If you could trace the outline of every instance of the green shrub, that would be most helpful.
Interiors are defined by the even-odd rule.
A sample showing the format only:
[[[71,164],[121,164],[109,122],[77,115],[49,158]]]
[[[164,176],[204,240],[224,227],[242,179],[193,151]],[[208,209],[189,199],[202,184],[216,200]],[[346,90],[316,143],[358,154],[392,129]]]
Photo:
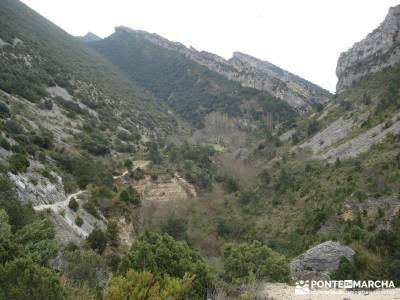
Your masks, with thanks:
[[[315,119],[311,119],[307,126],[307,135],[310,136],[314,134],[319,131],[321,127],[319,121]]]
[[[76,286],[87,286],[93,289],[99,286],[100,282],[106,282],[108,278],[109,274],[107,274],[107,266],[104,258],[91,250],[81,251],[83,250],[77,250],[73,251],[65,251],[63,254],[63,258],[64,264],[63,273],[67,278],[69,282]]]
[[[103,300],[128,299],[139,299],[137,295],[147,295],[140,299],[168,299],[183,300],[188,299],[188,295],[191,289],[193,279],[188,276],[185,276],[181,279],[168,276],[160,277],[154,275],[147,271],[137,272],[133,270],[129,270],[125,276],[118,276],[113,278],[104,293]]]
[[[3,118],[9,118],[11,115],[10,111],[8,107],[5,103],[1,102],[0,103],[0,117]]]
[[[7,141],[8,140],[2,137],[0,140],[0,146],[6,150],[8,151],[11,150],[11,146],[9,142]]]
[[[118,225],[116,222],[110,220],[107,224],[107,229],[106,231],[108,239],[109,240],[111,245],[114,246],[118,246],[119,244]]]
[[[84,222],[82,218],[78,215],[77,215],[75,219],[75,224],[79,227],[81,227],[82,226]]]
[[[10,170],[15,173],[21,172],[25,172],[30,165],[30,163],[28,159],[27,159],[25,155],[18,153],[14,153],[8,158],[8,162],[10,166]]]
[[[233,193],[237,191],[238,191],[239,187],[237,180],[234,177],[230,176],[226,176],[224,180],[223,185],[224,190],[228,193]]]
[[[177,240],[185,240],[187,237],[187,222],[188,221],[183,218],[179,217],[169,217],[166,222],[166,223],[162,225],[162,230],[163,232],[168,234]]]
[[[141,201],[141,198],[139,192],[134,188],[130,186],[125,189],[126,190],[121,191],[120,196],[119,194],[119,199],[124,202],[129,202],[137,206],[140,205]]]
[[[26,258],[19,258],[9,262],[4,265],[0,265],[1,296],[5,299],[29,299],[36,300],[43,299],[62,300],[66,299],[66,292],[62,286],[59,278],[55,272],[47,268],[38,265]]]
[[[224,244],[222,251],[222,260],[224,268],[223,278],[228,282],[238,284],[251,282],[253,280],[263,280],[275,282],[288,282],[290,278],[289,264],[286,258],[282,255],[274,251],[268,247],[257,241],[250,243],[243,243],[238,245],[230,244]]]
[[[127,191],[125,190],[121,191],[121,192],[119,196],[119,199],[124,202],[129,202],[129,195]]]
[[[107,245],[108,240],[106,235],[102,230],[98,229],[94,229],[89,235],[86,239],[89,245],[96,253],[101,254],[103,253]]]
[[[79,205],[75,198],[73,197],[72,197],[69,202],[68,205],[68,207],[72,210],[76,212],[77,210],[78,212],[79,206]]]
[[[193,287],[189,298],[205,297],[207,292],[207,288],[210,282],[211,274],[205,262],[199,253],[190,248],[186,242],[182,241],[175,241],[172,237],[167,234],[162,235],[146,230],[144,230],[133,243],[128,256],[122,259],[119,269],[119,274],[124,274],[131,268],[138,271],[142,271],[146,270],[151,272],[156,275],[163,276],[167,275],[178,278],[184,278],[186,273],[190,276],[194,276]]]
[[[86,211],[95,217],[95,218],[100,219],[100,216],[93,202],[91,201],[86,201],[82,206]]]

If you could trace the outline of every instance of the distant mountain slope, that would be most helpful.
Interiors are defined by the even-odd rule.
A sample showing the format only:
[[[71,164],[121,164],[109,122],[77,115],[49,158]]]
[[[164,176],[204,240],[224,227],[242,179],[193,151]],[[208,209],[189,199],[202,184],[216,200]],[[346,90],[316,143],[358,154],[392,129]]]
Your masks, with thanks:
[[[82,36],[77,36],[77,40],[78,39],[83,42],[94,42],[102,39],[93,33],[92,32],[88,32],[86,35]]]
[[[272,115],[275,121],[291,121],[297,115],[286,103],[272,96],[267,92],[241,86],[238,82],[231,81],[191,59],[182,53],[157,44],[145,37],[142,32],[135,31],[122,27],[118,27],[114,34],[100,41],[88,44],[106,57],[129,76],[134,82],[138,82],[147,89],[153,92],[159,97],[165,100],[182,116],[198,127],[202,127],[204,117],[211,112],[226,113],[230,116],[252,120],[259,119],[266,114]]]
[[[182,44],[178,42],[172,42],[156,34],[151,34],[147,32],[138,30],[132,30],[123,26],[119,26],[116,31],[124,31],[133,33],[139,38],[147,40],[154,44],[164,48],[178,52],[198,63],[205,66],[211,70],[216,72],[231,80],[239,82],[244,86],[266,91],[272,95],[286,102],[299,112],[305,113],[311,110],[314,105],[323,104],[329,101],[331,94],[326,90],[298,76],[280,68],[270,63],[239,52],[235,52],[232,58],[227,60],[217,55],[203,51],[200,52],[193,48],[187,48]]]

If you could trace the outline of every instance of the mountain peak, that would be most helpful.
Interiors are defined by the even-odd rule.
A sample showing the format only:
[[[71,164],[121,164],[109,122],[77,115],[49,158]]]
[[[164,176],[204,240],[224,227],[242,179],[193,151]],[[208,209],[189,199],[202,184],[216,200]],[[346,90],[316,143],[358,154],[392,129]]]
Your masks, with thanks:
[[[101,40],[101,38],[95,34],[91,32],[87,32],[87,34],[83,36],[78,36],[77,38],[83,42],[93,42]]]

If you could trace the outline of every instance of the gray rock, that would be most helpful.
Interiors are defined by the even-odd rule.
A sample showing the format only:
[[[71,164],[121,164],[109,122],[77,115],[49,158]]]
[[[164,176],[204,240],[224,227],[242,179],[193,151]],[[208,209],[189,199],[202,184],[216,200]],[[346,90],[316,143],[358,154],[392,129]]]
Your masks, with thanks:
[[[400,5],[390,8],[388,14],[379,27],[372,32],[363,40],[355,44],[352,48],[345,52],[341,53],[337,64],[336,73],[338,77],[337,89],[337,93],[341,93],[364,77],[370,74],[392,66],[400,62]]]
[[[54,173],[51,174],[56,178],[56,182],[51,182],[46,178],[40,174],[31,170],[26,173],[18,174],[8,173],[9,178],[14,182],[18,196],[19,200],[24,203],[32,203],[33,206],[43,204],[47,204],[59,202],[64,200],[66,196],[65,197],[64,189],[61,177]]]
[[[340,144],[336,147],[332,148],[325,152],[320,155],[320,158],[325,159],[333,163],[337,158],[341,159],[345,159],[355,157],[362,153],[366,152],[370,149],[372,145],[382,142],[389,134],[400,134],[400,113],[396,113],[390,120],[394,123],[389,127],[386,126],[386,122],[382,123],[355,137]]]
[[[249,149],[245,148],[239,148],[234,154],[235,159],[239,159],[243,160],[248,158],[250,154],[251,153]]]
[[[353,125],[353,119],[345,119],[341,116],[339,119],[333,122],[326,128],[318,133],[310,139],[305,142],[298,147],[303,148],[309,148],[314,152],[312,153],[317,153],[323,150],[336,143],[347,136],[351,132]]]
[[[290,267],[292,276],[294,280],[329,280],[329,274],[338,268],[341,258],[345,257],[349,260],[351,260],[355,253],[350,247],[342,245],[338,242],[328,241],[314,247],[292,260]]]

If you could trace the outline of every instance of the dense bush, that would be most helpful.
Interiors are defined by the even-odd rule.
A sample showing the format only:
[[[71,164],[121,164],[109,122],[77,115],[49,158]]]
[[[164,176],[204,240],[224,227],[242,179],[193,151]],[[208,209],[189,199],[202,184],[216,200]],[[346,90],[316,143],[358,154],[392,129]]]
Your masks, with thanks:
[[[57,243],[54,239],[54,231],[53,224],[47,219],[37,219],[32,223],[27,222],[25,226],[13,233],[9,218],[5,210],[0,208],[0,299],[65,299],[65,292],[56,273],[45,267],[48,263],[49,259],[55,256],[58,251]],[[24,215],[19,216],[24,218]]]
[[[46,218],[47,219],[37,220],[25,226],[16,232],[15,237],[17,242],[23,245],[25,251],[25,255],[31,258],[35,262],[41,265],[46,265],[50,259],[55,257],[57,253],[59,248],[58,243],[55,239],[55,230],[52,221]]]
[[[103,253],[107,245],[108,241],[107,236],[102,230],[98,229],[94,229],[89,235],[86,239],[89,245],[96,253],[101,254]]]
[[[86,201],[82,206],[85,210],[93,216],[98,219],[100,219],[100,215],[96,208],[95,204],[91,201]]]
[[[79,205],[75,198],[73,197],[72,197],[69,202],[68,205],[68,207],[72,210],[76,212],[77,210],[78,212],[79,206]]]
[[[187,237],[187,220],[181,217],[176,217],[172,216],[167,219],[167,220],[165,224],[163,224],[161,229],[163,232],[168,234],[177,240],[185,240]]]
[[[3,118],[9,118],[11,115],[10,111],[8,107],[5,103],[1,102],[0,103],[0,117]]]
[[[0,265],[0,296],[4,299],[21,299],[44,300],[51,300],[66,299],[66,293],[62,286],[58,277],[54,271],[40,266],[25,258],[18,258],[18,259],[8,262],[4,265]]]
[[[144,300],[159,299],[166,299],[183,300],[188,299],[187,297],[191,289],[192,278],[185,276],[181,279],[171,277],[167,275],[162,277],[153,275],[152,273],[146,271],[140,272],[129,270],[125,276],[118,276],[113,278],[104,293],[103,300],[130,299],[140,299]]]
[[[108,277],[107,274],[107,267],[104,258],[93,251],[89,250],[85,251],[81,250],[76,250],[74,251],[70,251],[64,252],[63,257],[65,263],[64,268],[64,273],[68,279],[69,282],[76,286],[87,286],[91,288],[95,288],[99,286],[103,286]]]
[[[10,166],[10,170],[15,173],[24,172],[25,172],[30,165],[30,163],[28,159],[27,159],[25,155],[18,153],[13,153],[8,159],[8,161]]]
[[[319,131],[321,126],[318,120],[314,119],[311,119],[307,126],[307,135],[310,136],[314,134]]]
[[[239,185],[237,181],[238,180],[231,176],[226,176],[224,179],[223,183],[223,187],[226,192],[229,193],[233,193],[239,190]]]
[[[106,231],[107,237],[111,245],[116,247],[117,246],[119,245],[118,225],[117,223],[111,220],[109,220],[107,224],[107,229]]]
[[[75,224],[79,227],[81,227],[82,226],[84,222],[82,218],[78,215],[77,215],[75,219]]]
[[[17,198],[15,188],[13,184],[7,176],[0,175],[0,208],[4,209],[7,213],[12,230],[15,231],[34,221],[35,217],[34,211],[30,205],[25,205],[20,202]]]
[[[237,284],[250,282],[253,280],[263,280],[275,282],[288,282],[290,277],[289,267],[288,262],[285,257],[259,242],[255,241],[252,243],[243,243],[238,245],[230,244],[224,245],[222,252],[222,258],[224,269],[223,277],[228,282],[237,283]]]
[[[121,191],[120,196],[119,194],[119,199],[124,202],[129,202],[137,206],[138,204],[139,206],[141,202],[141,198],[139,193],[136,189],[131,186],[128,186],[125,190]]]
[[[205,262],[199,253],[190,248],[185,241],[175,241],[172,237],[167,234],[162,235],[146,230],[138,236],[138,238],[133,242],[129,255],[123,259],[119,268],[119,272],[123,274],[130,268],[139,271],[148,271],[156,275],[166,275],[182,279],[187,274],[194,276],[193,285],[192,296],[201,297],[205,297],[210,278],[210,272]]]

